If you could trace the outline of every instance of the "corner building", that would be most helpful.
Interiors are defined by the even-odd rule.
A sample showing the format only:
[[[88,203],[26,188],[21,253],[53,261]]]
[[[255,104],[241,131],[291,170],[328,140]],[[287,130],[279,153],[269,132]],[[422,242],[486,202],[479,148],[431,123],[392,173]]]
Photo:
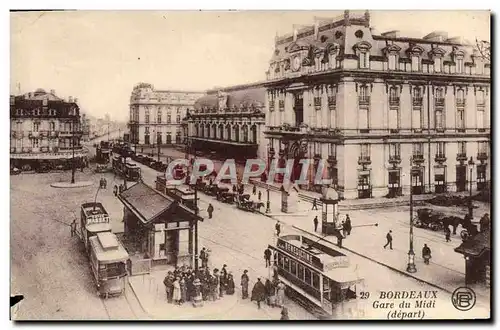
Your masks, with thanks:
[[[192,109],[196,100],[205,94],[204,92],[190,91],[162,90],[156,90],[153,85],[146,83],[139,83],[133,89],[130,99],[130,116],[128,124],[131,143],[138,145],[161,145],[182,144],[187,137],[183,136],[182,119],[186,117],[188,109]]]
[[[420,39],[402,37],[395,31],[380,34],[370,27],[370,14],[345,11],[343,16],[333,19],[319,19],[311,26],[294,27],[293,33],[276,38],[267,78],[266,125],[267,159],[295,159],[295,164],[291,179],[298,178],[301,168],[298,161],[303,158],[315,159],[309,175],[309,184],[301,188],[319,191],[320,187],[313,184],[313,175],[321,158],[327,162],[324,176],[332,179],[334,187],[345,199],[396,196],[409,193],[410,185],[415,194],[451,192],[468,190],[470,181],[474,190],[488,189],[490,173],[490,64],[474,51],[474,47],[459,38],[450,38],[443,32],[433,32]],[[471,157],[474,163],[471,179],[468,164]]]

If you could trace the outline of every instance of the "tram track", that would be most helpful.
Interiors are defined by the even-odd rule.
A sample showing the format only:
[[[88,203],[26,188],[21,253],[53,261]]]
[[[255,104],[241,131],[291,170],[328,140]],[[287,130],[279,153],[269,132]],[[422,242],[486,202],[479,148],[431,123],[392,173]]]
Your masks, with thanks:
[[[118,297],[113,297],[105,299],[101,298],[102,303],[105,311],[107,315],[109,320],[138,320],[137,315],[133,309],[130,302],[126,292]]]

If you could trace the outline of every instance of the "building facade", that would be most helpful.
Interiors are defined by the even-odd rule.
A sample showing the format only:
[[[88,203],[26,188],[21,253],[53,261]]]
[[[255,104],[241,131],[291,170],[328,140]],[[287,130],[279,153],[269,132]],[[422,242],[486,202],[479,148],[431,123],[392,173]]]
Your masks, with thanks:
[[[221,159],[233,158],[240,162],[250,158],[265,158],[266,149],[261,147],[264,140],[265,109],[266,91],[262,83],[247,85],[242,85],[207,91],[207,95],[198,99],[194,105],[194,110],[190,112],[187,118],[187,128],[190,145],[193,151],[213,152]]]
[[[155,90],[151,84],[141,83],[134,87],[130,100],[130,117],[128,122],[131,143],[142,145],[151,145],[180,144],[184,142],[183,132],[181,123],[187,112],[187,109],[192,109],[194,104],[197,99],[204,95],[204,92],[186,91],[162,90]]]
[[[475,52],[473,46],[458,38],[450,38],[443,32],[433,32],[420,39],[402,37],[395,31],[380,34],[370,27],[369,12],[357,13],[346,11],[343,16],[331,19],[319,19],[310,26],[297,27],[291,34],[276,38],[267,78],[266,124],[267,154],[268,159],[294,159],[296,164],[291,178],[297,178],[301,169],[298,161],[303,158],[314,159],[309,178],[313,177],[320,159],[325,161],[324,177],[329,177],[342,198],[365,198],[408,194],[411,185],[415,194],[430,192],[461,191],[469,189],[469,179],[473,184],[473,190],[487,188],[490,178],[490,63]],[[474,166],[471,179],[466,165],[472,156]],[[320,188],[311,182],[304,187],[316,191]]]
[[[77,98],[70,97],[67,101],[56,96],[53,90],[48,93],[42,89],[37,89],[35,92],[17,96],[10,95],[10,110],[11,130],[10,157],[12,165],[27,170],[35,169],[42,162],[49,162],[54,163],[71,159],[74,157],[79,158],[87,157],[87,153],[80,144],[82,135],[80,119],[80,111]]]

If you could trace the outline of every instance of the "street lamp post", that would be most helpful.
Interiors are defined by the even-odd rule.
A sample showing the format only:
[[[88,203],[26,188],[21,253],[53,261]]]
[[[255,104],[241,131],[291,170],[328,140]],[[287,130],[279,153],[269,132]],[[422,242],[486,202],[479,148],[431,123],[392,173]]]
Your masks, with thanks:
[[[411,273],[415,273],[417,271],[415,263],[415,255],[413,243],[413,160],[411,156],[410,158],[410,221],[409,244],[409,248],[408,257],[407,272]]]
[[[268,186],[266,190],[267,194],[266,211],[264,212],[269,213],[271,212],[270,207],[270,190]]]
[[[72,141],[71,145],[72,149],[72,169],[71,184],[74,184],[75,182],[75,130],[76,120],[76,116],[74,117],[72,128]]]
[[[471,156],[468,163],[469,171],[469,201],[468,205],[469,211],[469,216],[471,220],[473,216],[473,212],[472,193],[472,178],[474,165],[475,165],[473,160],[472,156]]]

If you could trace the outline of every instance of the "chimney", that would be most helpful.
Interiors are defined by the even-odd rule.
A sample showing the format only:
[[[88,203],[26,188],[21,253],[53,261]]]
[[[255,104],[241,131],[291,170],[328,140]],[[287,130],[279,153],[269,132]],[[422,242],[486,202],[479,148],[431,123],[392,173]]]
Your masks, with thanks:
[[[55,91],[56,90],[52,89],[50,90],[50,94],[51,94],[55,95]]]
[[[72,96],[69,96],[68,98],[68,102],[71,103],[73,102],[73,100]]]
[[[314,39],[316,40],[318,39],[319,31],[319,23],[317,20],[314,24]]]
[[[74,103],[77,103],[78,102],[78,98],[75,97],[73,100]]]
[[[368,10],[366,10],[364,15],[365,21],[365,27],[369,28],[370,26],[370,14]]]
[[[345,10],[344,13],[344,23],[346,26],[350,26],[349,10]]]
[[[297,40],[297,36],[298,30],[297,32],[297,28],[294,24],[293,29],[293,41],[296,42]]]

